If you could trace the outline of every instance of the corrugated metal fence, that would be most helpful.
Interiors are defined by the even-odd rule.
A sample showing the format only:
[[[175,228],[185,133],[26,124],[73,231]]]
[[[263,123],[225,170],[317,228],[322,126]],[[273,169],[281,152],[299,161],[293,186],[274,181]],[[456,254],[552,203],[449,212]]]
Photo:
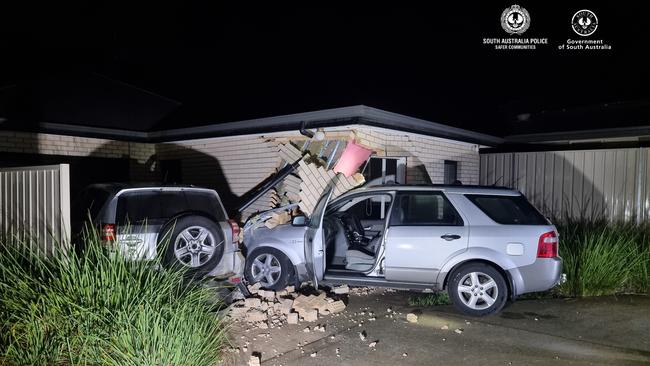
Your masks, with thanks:
[[[620,220],[641,222],[650,218],[650,171],[647,163],[650,156],[650,149],[646,148],[622,149],[499,153],[480,154],[480,184],[505,186],[520,190],[524,194],[546,215],[557,217],[585,218],[589,219],[604,218],[614,221]]]
[[[58,165],[26,167],[0,169],[0,239],[4,242],[25,242],[46,254],[52,253],[53,248],[58,245],[68,245],[70,241],[70,206],[69,165],[65,164]]]

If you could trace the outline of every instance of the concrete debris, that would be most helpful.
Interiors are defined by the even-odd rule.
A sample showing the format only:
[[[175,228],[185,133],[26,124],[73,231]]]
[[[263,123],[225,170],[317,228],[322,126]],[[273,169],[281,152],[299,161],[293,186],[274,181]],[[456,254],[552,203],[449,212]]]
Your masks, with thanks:
[[[305,333],[309,333],[310,331],[310,327],[307,327],[303,329],[304,334]]]
[[[287,316],[287,323],[290,324],[298,324],[298,313],[289,313]]]
[[[290,293],[294,293],[295,291],[295,286],[289,286],[285,289],[286,291],[286,292],[290,294]]]
[[[245,307],[248,308],[259,308],[261,305],[261,300],[258,298],[246,298],[244,304]]]
[[[251,322],[259,322],[266,321],[267,319],[267,314],[261,311],[257,310],[253,310],[246,313],[246,321]]]
[[[359,336],[362,341],[366,341],[365,340],[367,336],[367,333],[364,331],[363,331],[359,333]]]
[[[261,283],[257,282],[259,283],[252,284],[254,285],[249,285],[248,288],[249,292],[253,295],[257,294],[261,287]]]
[[[342,312],[346,307],[345,303],[341,300],[340,300],[327,304],[327,309],[330,313],[334,314]]]
[[[368,344],[369,349],[370,348],[375,348],[377,344],[377,341],[374,341]]]
[[[314,331],[325,332],[326,328],[325,329],[325,325],[317,325],[314,329]]]
[[[259,366],[261,365],[261,361],[259,356],[255,355],[251,355],[249,361],[248,366]]]
[[[310,357],[314,358],[315,356],[316,358],[317,352],[314,352],[310,354]]]
[[[341,285],[343,286],[339,286],[332,289],[332,293],[337,294],[348,294],[350,291],[348,285]]]
[[[291,221],[291,215],[289,212],[285,211],[286,212],[276,213],[272,213],[270,219],[266,220],[264,224],[267,228],[272,229],[277,226],[280,225],[287,223]]]
[[[418,321],[418,315],[417,315],[413,313],[408,313],[410,314],[407,314],[406,320],[411,323],[417,323]]]
[[[409,355],[407,353],[403,353],[402,356],[402,357],[406,357]]]
[[[444,330],[448,330],[449,328],[449,326],[448,325],[444,325],[439,329]]]
[[[351,288],[350,289],[350,294],[354,295],[363,296],[369,295],[376,292],[376,288],[366,287],[353,287]]]
[[[273,291],[259,290],[258,293],[259,296],[267,301],[273,302],[274,301],[276,297],[276,293]]]
[[[305,310],[299,311],[299,313],[303,320],[307,322],[314,322],[318,320],[318,310],[316,309],[308,309],[310,310]]]
[[[307,295],[296,293],[294,286],[277,292],[258,289],[248,286],[256,290],[256,296],[233,303],[228,309],[227,315],[238,321],[248,322],[250,326],[263,329],[280,328],[284,324],[298,324],[301,320],[307,322],[316,322],[322,316],[343,312],[347,308],[343,300],[336,300],[329,298],[325,292]],[[325,325],[318,325],[311,330],[325,332]]]
[[[458,328],[453,331],[458,334],[462,334],[463,333],[463,329],[462,328]]]

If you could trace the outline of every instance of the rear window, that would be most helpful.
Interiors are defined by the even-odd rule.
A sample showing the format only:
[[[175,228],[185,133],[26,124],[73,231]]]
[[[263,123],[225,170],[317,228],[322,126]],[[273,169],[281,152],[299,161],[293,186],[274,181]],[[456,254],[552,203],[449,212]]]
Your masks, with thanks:
[[[122,225],[127,223],[136,224],[142,224],[146,221],[151,222],[158,220],[165,220],[176,215],[181,212],[192,211],[204,212],[214,217],[218,220],[224,220],[223,211],[215,195],[205,192],[161,191],[138,191],[134,192],[128,192],[119,196],[117,207],[117,223]]]
[[[530,204],[524,196],[473,195],[466,195],[466,197],[494,221],[500,224],[513,225],[548,225],[548,220]]]

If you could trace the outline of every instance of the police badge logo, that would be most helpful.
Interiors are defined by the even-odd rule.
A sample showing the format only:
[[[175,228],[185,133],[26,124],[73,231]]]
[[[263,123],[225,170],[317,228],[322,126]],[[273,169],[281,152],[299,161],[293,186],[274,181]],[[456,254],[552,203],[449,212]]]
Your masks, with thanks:
[[[592,11],[585,9],[580,10],[573,15],[571,23],[573,29],[575,33],[581,36],[589,36],[595,32],[598,26],[598,20],[596,16]]]
[[[512,6],[504,10],[501,16],[501,23],[502,27],[507,33],[511,34],[515,34],[519,35],[524,33],[528,29],[530,25],[530,16],[526,9],[517,5],[512,5]]]

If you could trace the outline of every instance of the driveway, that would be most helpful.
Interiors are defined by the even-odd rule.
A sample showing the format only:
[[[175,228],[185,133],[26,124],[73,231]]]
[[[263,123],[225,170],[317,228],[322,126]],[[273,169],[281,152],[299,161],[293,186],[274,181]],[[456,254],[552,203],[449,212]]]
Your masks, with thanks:
[[[263,365],[427,365],[431,364],[460,365],[514,365],[549,364],[566,365],[638,365],[650,363],[650,297],[628,296],[581,299],[524,300],[515,302],[496,316],[484,318],[470,318],[457,313],[450,305],[416,309],[406,305],[410,293],[379,290],[368,295],[350,295],[347,310],[342,313],[320,318],[318,322],[289,325],[273,329],[251,329],[243,324],[235,324],[233,331],[233,345],[243,348],[247,343],[246,352],[233,353],[226,364],[246,364],[252,352],[260,353]],[[421,310],[417,323],[406,322],[406,313]]]

